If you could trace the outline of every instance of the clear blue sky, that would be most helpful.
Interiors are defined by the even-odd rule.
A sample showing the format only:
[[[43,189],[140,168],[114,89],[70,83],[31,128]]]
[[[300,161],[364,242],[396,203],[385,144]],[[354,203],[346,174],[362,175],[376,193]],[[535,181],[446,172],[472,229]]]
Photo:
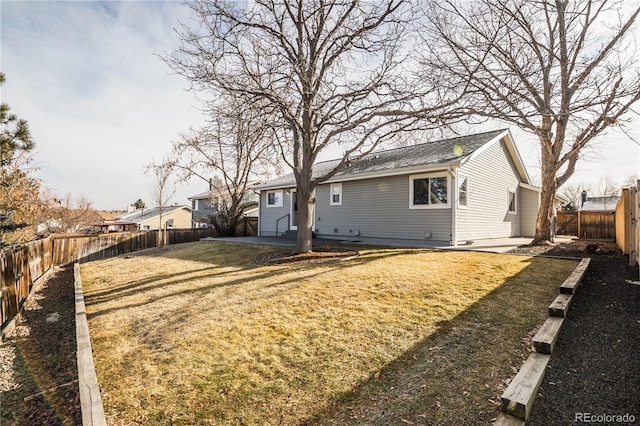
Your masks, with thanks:
[[[192,126],[197,127],[204,121],[194,94],[186,92],[187,82],[172,72],[155,54],[173,50],[177,45],[177,38],[173,30],[180,20],[189,21],[189,9],[178,1],[68,1],[4,1],[0,2],[0,66],[8,79],[1,91],[2,98],[18,116],[28,120],[36,145],[35,158],[45,185],[59,195],[86,196],[98,209],[123,209],[140,197],[151,205],[150,188],[153,180],[144,175],[144,166],[153,160],[159,160],[170,151],[171,143]],[[588,181],[596,186],[601,175],[608,175],[619,181],[639,173],[640,147],[621,133],[613,131],[591,149],[579,167],[574,180]],[[539,148],[534,137],[511,128],[531,176],[539,174]],[[183,205],[188,202],[186,198],[207,189],[203,181],[193,181],[190,186],[180,186],[173,200]],[[636,119],[633,133],[636,141],[640,143],[640,120]],[[473,128],[468,133],[482,130]]]

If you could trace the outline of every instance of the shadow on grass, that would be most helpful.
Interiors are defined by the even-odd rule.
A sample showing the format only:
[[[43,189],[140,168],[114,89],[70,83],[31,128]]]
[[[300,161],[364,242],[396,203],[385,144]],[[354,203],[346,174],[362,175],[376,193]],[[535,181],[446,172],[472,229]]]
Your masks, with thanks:
[[[353,387],[350,391],[340,394],[325,407],[300,423],[305,425],[326,424],[370,424],[377,425],[422,424],[454,425],[467,424],[488,424],[499,415],[499,396],[507,385],[503,380],[509,378],[528,356],[530,344],[525,337],[544,321],[547,315],[547,306],[557,294],[561,281],[550,277],[536,284],[532,279],[544,271],[547,260],[531,259],[531,265],[485,296],[456,317],[436,324],[437,330],[401,356]]]
[[[498,414],[498,409],[490,400],[497,402],[504,379],[512,375],[512,368],[518,368],[528,353],[522,338],[544,321],[547,306],[557,294],[562,278],[549,262],[563,262],[558,260],[522,258],[526,268],[489,293],[484,292],[481,299],[468,307],[455,318],[435,324],[424,324],[424,332],[434,332],[394,360],[354,385],[349,391],[332,397],[322,394],[317,397],[327,406],[305,407],[304,420],[284,406],[276,408],[282,412],[282,423],[327,424],[470,424],[487,423]],[[252,262],[256,252],[281,248],[248,247],[242,263],[237,255],[232,254],[231,266],[246,265],[230,272],[216,271],[216,267],[200,268],[198,279],[228,274],[224,282],[205,283],[198,287],[181,286],[171,293],[155,295],[157,288],[170,288],[190,281],[193,277],[188,272],[171,274],[170,282],[158,283],[154,280],[166,279],[166,275],[158,275],[145,280],[144,287],[137,283],[128,284],[118,292],[102,294],[111,300],[116,300],[126,294],[147,294],[147,299],[121,306],[107,307],[91,314],[90,318],[132,308],[137,308],[167,298],[204,295],[218,288],[235,287],[248,291],[228,299],[224,295],[221,303],[249,303],[251,298],[267,299],[281,297],[281,291],[251,293],[252,281],[265,280],[261,288],[296,286],[323,274],[337,271],[348,275],[350,268],[366,266],[371,262],[388,259],[392,265],[394,256],[433,251],[421,249],[379,249],[369,252],[360,247],[363,256],[344,262],[256,267]],[[303,384],[288,376],[278,379],[287,383],[288,392],[296,392]],[[162,328],[171,330],[173,324],[190,320],[186,314],[169,318]],[[169,253],[174,258],[189,260],[194,253]],[[216,256],[224,255],[225,246],[221,245],[214,249]],[[210,258],[210,263],[223,263],[218,259]],[[194,298],[185,297],[185,304]],[[355,377],[348,371],[345,376]],[[217,419],[222,421],[224,413]]]
[[[88,320],[119,311],[140,307],[163,300],[180,296],[200,294],[204,295],[215,289],[245,285],[254,281],[270,279],[287,274],[292,274],[291,278],[278,280],[264,287],[279,287],[305,280],[336,270],[344,270],[362,265],[373,261],[417,252],[410,249],[382,249],[343,262],[334,260],[320,263],[264,266],[257,265],[253,262],[253,258],[246,258],[242,263],[234,262],[230,265],[236,267],[234,271],[225,270],[220,272],[218,266],[209,267],[170,274],[157,275],[138,281],[111,289],[93,293],[89,288],[85,289],[85,304],[94,307],[99,304],[111,302],[129,296],[149,294],[148,300],[93,311],[87,314]],[[230,277],[250,271],[254,269],[259,272],[248,276],[244,274],[238,278],[214,284],[195,287],[157,296],[153,294],[156,290],[166,289],[186,283],[196,278],[200,280],[226,275]],[[183,253],[167,251],[159,256],[180,259],[188,259]],[[207,271],[212,271],[194,278],[193,274]],[[266,246],[255,246],[257,250]],[[212,258],[213,263],[220,264],[219,259],[214,262]],[[177,278],[167,282],[167,278]],[[296,276],[296,272],[305,272]],[[281,249],[276,246],[270,249]],[[238,267],[241,263],[245,267]],[[253,249],[248,252],[254,253]]]

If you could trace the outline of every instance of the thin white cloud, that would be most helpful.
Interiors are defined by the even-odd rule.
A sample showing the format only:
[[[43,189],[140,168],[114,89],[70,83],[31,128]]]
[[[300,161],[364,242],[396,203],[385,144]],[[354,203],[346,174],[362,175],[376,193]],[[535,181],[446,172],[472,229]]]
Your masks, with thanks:
[[[19,116],[28,120],[37,146],[36,160],[41,166],[41,174],[46,186],[61,194],[86,195],[99,209],[123,208],[140,197],[152,204],[149,194],[150,179],[143,175],[144,166],[154,159],[159,160],[170,150],[170,142],[191,126],[198,126],[202,120],[194,94],[185,92],[186,82],[179,77],[171,74],[170,69],[155,54],[174,49],[178,44],[173,29],[179,18],[187,20],[188,10],[181,2],[3,2],[1,6],[1,21],[2,70],[8,79],[2,90],[3,99]],[[202,191],[202,185],[196,182],[194,187],[183,187],[176,194],[174,201],[187,204],[186,196]]]
[[[179,1],[38,2],[3,0],[0,4],[0,67],[8,78],[2,89],[2,99],[21,117],[29,121],[36,144],[36,160],[42,170],[40,174],[46,185],[59,194],[86,195],[97,208],[110,209],[122,208],[140,198],[151,204],[150,189],[152,181],[144,175],[144,166],[153,160],[160,160],[170,149],[170,142],[192,126],[198,127],[203,121],[194,94],[185,92],[187,84],[181,77],[171,74],[171,70],[155,54],[176,49],[178,41],[173,30],[179,20],[190,21],[190,9]],[[574,180],[593,180],[607,174],[618,180],[640,173],[640,148],[623,135],[613,131],[599,139],[607,142],[595,149],[590,161],[580,162]],[[514,136],[532,176],[539,174],[539,144],[529,135],[512,128]],[[173,201],[187,203],[186,197],[204,191],[206,184],[196,181],[190,186],[181,186]],[[635,117],[634,137],[640,141],[639,120]]]

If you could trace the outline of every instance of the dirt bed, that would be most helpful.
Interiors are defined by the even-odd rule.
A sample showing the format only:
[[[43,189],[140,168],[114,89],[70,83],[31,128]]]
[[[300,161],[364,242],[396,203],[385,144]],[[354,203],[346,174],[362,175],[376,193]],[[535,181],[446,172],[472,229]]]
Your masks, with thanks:
[[[629,423],[629,416],[634,416],[636,422],[640,422],[640,330],[640,285],[630,283],[638,280],[638,269],[628,266],[628,256],[623,256],[612,243],[575,241],[551,247],[524,247],[514,250],[518,253],[591,258],[591,263],[565,321],[528,423],[530,425],[552,425],[577,424],[591,421],[597,424],[610,424]]]
[[[72,267],[54,271],[26,304],[21,320],[15,329],[0,346],[0,425],[77,425],[82,423],[78,389],[76,355],[75,320],[75,309]]]

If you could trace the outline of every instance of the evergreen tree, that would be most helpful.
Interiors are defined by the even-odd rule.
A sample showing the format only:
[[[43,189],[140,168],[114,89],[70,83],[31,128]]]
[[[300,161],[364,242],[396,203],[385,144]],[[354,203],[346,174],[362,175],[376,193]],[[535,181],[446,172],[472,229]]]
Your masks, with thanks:
[[[30,133],[27,121],[19,118],[10,112],[9,106],[5,103],[0,103],[0,247],[5,244],[5,231],[12,231],[29,225],[34,219],[38,205],[40,182],[29,174],[32,170],[27,167],[32,159],[27,155],[35,146]],[[0,87],[5,81],[5,74],[0,71]]]

